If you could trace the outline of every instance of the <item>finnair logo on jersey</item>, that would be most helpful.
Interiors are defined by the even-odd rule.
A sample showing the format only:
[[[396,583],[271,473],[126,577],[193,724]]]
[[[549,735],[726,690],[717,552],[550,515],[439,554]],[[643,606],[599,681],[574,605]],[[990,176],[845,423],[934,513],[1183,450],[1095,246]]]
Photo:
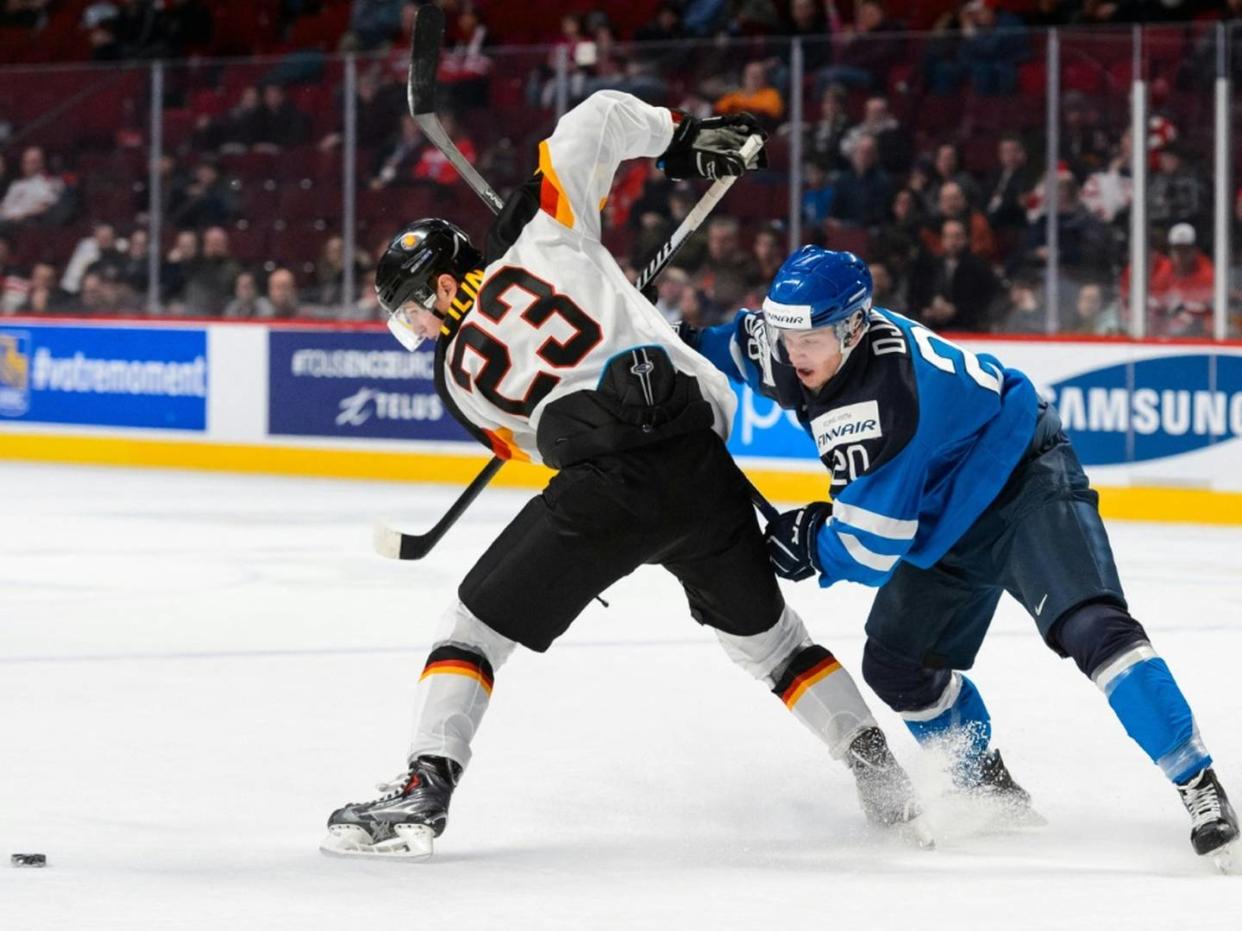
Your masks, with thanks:
[[[1086,372],[1050,386],[1045,393],[1054,403],[1085,465],[1102,465],[1147,461],[1194,451],[1242,436],[1242,356],[1199,354],[1146,359]]]
[[[867,401],[841,407],[823,414],[811,421],[811,430],[821,456],[827,454],[840,445],[848,443],[857,443],[882,437],[877,401]]]

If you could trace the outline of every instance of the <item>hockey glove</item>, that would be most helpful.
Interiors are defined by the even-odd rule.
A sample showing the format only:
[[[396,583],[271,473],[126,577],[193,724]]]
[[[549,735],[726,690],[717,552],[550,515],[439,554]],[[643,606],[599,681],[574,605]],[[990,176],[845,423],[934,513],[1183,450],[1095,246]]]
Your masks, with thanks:
[[[742,175],[746,169],[740,150],[750,135],[758,134],[765,138],[767,134],[761,130],[757,121],[749,114],[740,114],[702,119],[685,116],[675,128],[672,142],[657,162],[657,166],[671,179],[705,178],[714,180],[721,177]],[[761,148],[755,167],[767,167],[766,153]]]
[[[765,537],[774,571],[779,576],[796,582],[811,577],[821,570],[818,555],[817,542],[819,531],[832,513],[832,505],[827,502],[814,502],[796,510],[784,512],[770,522],[765,531]]]

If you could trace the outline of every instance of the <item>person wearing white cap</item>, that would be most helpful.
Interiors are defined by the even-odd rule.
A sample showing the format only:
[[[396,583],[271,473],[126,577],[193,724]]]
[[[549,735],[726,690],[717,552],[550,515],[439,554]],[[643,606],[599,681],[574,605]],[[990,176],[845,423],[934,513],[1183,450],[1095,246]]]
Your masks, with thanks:
[[[1171,227],[1168,237],[1169,262],[1157,264],[1153,269],[1149,289],[1152,312],[1150,331],[1153,336],[1202,337],[1210,335],[1214,274],[1213,262],[1196,246],[1196,230],[1190,223],[1180,222]]]

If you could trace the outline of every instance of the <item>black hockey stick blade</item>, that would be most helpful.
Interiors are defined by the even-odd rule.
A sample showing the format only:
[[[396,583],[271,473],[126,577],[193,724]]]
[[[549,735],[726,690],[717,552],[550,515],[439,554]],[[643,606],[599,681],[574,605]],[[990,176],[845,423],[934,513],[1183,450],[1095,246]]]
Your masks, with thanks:
[[[507,460],[494,456],[475,477],[435,525],[424,534],[406,534],[380,523],[375,524],[373,544],[377,553],[388,558],[403,560],[416,560],[424,558],[433,548],[483,490]]]
[[[414,21],[411,44],[411,59],[408,77],[408,99],[410,111],[414,117],[435,112],[435,91],[439,57],[445,30],[444,13],[435,3],[428,3],[418,8]]]
[[[776,519],[779,515],[778,510],[769,502],[748,477],[743,474],[745,480],[750,493],[751,500],[756,509],[769,521]]]

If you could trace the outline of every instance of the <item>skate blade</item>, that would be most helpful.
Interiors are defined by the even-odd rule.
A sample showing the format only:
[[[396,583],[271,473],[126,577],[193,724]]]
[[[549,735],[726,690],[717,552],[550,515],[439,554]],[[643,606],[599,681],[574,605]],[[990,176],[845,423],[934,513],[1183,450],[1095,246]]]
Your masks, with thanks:
[[[329,835],[320,843],[320,851],[327,856],[347,858],[364,858],[414,862],[429,859],[433,854],[434,831],[427,825],[398,825],[394,827],[396,836],[373,844],[370,835],[361,828],[351,825],[335,825],[329,827]]]
[[[1218,871],[1225,875],[1242,875],[1242,840],[1236,840],[1223,846],[1209,855]]]

